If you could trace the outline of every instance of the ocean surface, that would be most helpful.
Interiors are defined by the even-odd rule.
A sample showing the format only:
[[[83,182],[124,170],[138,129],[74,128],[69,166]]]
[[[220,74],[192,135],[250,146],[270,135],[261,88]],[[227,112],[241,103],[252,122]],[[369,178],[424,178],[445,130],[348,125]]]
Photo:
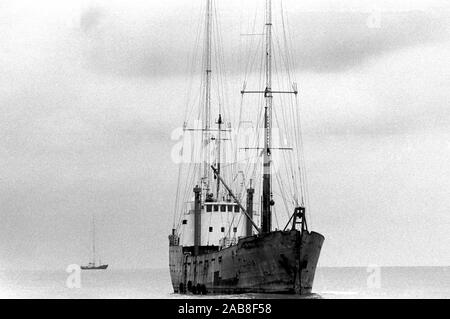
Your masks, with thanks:
[[[171,298],[203,298],[205,297],[176,295],[172,293],[168,269],[126,270],[117,270],[112,268],[104,271],[82,271],[76,281],[69,279],[70,274],[64,270],[58,271],[0,271],[0,298],[88,298],[133,298],[138,299]],[[352,268],[318,268],[313,289],[314,294],[305,298],[441,298],[450,299],[450,267],[397,267],[363,268],[350,267]],[[300,298],[296,296],[249,294],[241,295],[207,295],[208,298]]]

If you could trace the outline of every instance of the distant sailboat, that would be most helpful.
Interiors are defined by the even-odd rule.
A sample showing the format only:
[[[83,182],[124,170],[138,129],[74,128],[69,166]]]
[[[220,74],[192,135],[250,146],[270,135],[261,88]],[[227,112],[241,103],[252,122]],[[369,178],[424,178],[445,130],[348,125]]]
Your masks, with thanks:
[[[93,213],[92,218],[92,249],[93,253],[91,262],[89,262],[87,266],[81,266],[82,271],[83,270],[103,270],[107,269],[108,265],[109,264],[102,264],[100,258],[98,263],[96,263],[96,248],[95,241],[96,243],[96,238],[95,233],[96,235],[95,228],[95,216]]]

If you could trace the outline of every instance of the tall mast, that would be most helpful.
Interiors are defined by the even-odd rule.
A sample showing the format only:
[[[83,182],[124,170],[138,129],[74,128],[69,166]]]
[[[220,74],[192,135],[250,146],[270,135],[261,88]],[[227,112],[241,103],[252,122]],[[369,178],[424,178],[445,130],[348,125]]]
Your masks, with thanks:
[[[272,7],[271,0],[266,0],[265,34],[266,49],[265,56],[265,70],[266,86],[264,95],[265,99],[264,126],[265,137],[264,141],[263,164],[263,183],[262,206],[262,233],[270,232],[271,228],[271,192],[272,194],[271,185],[271,150],[272,134],[271,130],[272,126],[272,105],[273,101],[272,90]]]
[[[212,25],[212,0],[206,0],[206,25],[205,48],[206,61],[205,70],[206,73],[205,86],[204,125],[203,139],[204,153],[203,178],[205,178],[207,183],[206,188],[209,189],[210,173],[209,164],[210,166],[210,155],[209,151],[207,147],[210,141],[210,133],[211,111],[211,63],[212,29],[211,31]]]
[[[217,170],[219,176],[221,172],[221,135],[222,125],[223,123],[221,114],[219,112],[219,117],[217,121],[218,129],[217,148]],[[220,185],[220,181],[217,177],[216,192],[216,199],[219,200]]]

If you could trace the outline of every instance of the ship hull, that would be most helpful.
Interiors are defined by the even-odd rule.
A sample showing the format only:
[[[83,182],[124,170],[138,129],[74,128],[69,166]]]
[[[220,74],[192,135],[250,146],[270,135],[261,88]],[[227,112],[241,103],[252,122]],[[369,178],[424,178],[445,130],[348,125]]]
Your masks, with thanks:
[[[306,231],[302,234],[296,230],[290,231],[276,231],[256,236],[246,237],[239,240],[237,244],[221,250],[192,256],[183,246],[170,246],[169,256],[170,262],[170,272],[174,293],[205,293],[224,294],[253,293],[272,293],[305,294],[311,293],[317,264],[324,238],[321,234]]]

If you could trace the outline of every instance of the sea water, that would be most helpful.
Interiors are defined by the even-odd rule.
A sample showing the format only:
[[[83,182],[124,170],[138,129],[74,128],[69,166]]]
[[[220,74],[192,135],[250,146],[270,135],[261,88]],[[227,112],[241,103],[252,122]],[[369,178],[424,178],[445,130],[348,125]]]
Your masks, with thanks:
[[[69,277],[75,275],[63,269],[59,271],[0,271],[0,298],[104,298],[134,298],[138,299],[171,298],[202,298],[198,296],[173,294],[168,269],[121,270],[112,268],[105,270],[80,271],[76,283]],[[313,290],[314,294],[305,298],[446,298],[450,298],[450,267],[360,267],[337,268],[317,268]],[[216,295],[207,297],[220,298],[298,298],[300,296],[251,294],[241,295]]]

